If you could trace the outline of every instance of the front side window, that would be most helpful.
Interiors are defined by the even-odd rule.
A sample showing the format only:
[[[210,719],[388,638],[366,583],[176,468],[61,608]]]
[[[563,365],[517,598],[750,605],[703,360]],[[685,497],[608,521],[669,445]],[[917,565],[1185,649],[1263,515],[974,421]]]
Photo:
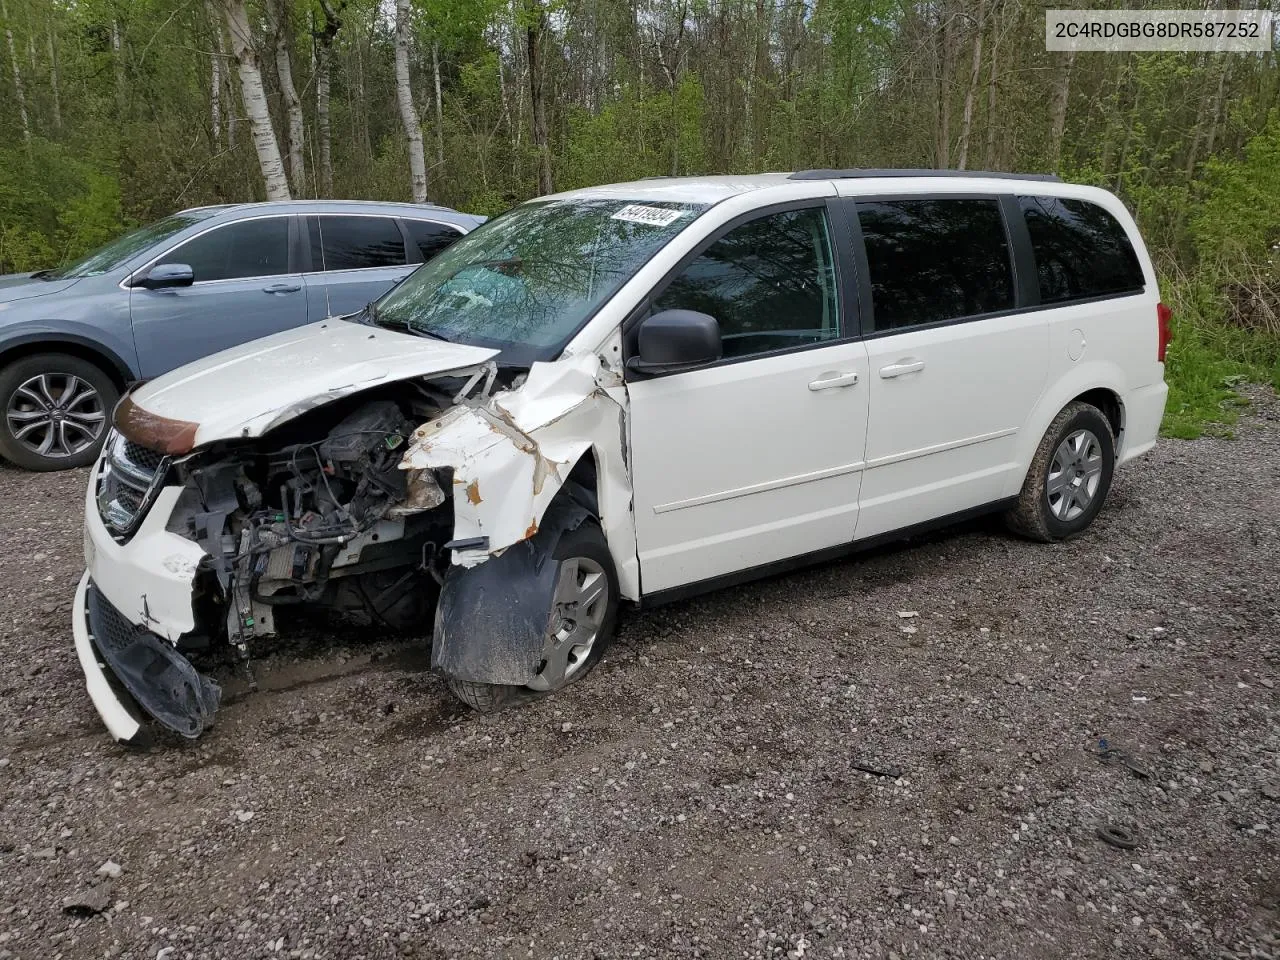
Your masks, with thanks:
[[[330,271],[402,266],[406,263],[404,240],[395,219],[387,217],[365,216],[315,216],[309,218],[312,256],[312,269]]]
[[[404,223],[414,244],[416,244],[424,262],[430,260],[458,239],[463,234],[457,229],[445,224],[430,221],[412,220],[405,220]]]
[[[1049,197],[1023,196],[1018,199],[1024,215],[1036,261],[1041,303],[1048,304],[1140,291],[1145,283],[1140,264],[1125,231],[1112,215],[1102,207],[1087,201]]]
[[[720,325],[724,357],[740,357],[825,341],[839,336],[838,307],[835,272],[825,207],[776,212],[732,229],[687,266],[655,301],[653,310],[682,309],[698,311],[714,317]]]
[[[122,266],[133,257],[142,253],[148,248],[165,241],[209,216],[212,212],[192,211],[186,213],[173,215],[120,237],[73,263],[41,274],[41,276],[50,279],[81,278],[98,276]]]
[[[503,362],[518,365],[552,358],[605,301],[675,235],[690,225],[706,204],[632,201],[602,197],[529,202],[489,221],[451,245],[383,297],[368,313],[378,325],[441,339],[500,348]]]
[[[273,217],[242,221],[215,228],[184,243],[161,259],[157,264],[186,264],[192,267],[195,282],[265,277],[289,273],[288,217]]]
[[[1014,307],[1013,279],[1008,243],[997,199],[959,199],[939,198],[865,202],[857,202],[857,212],[866,247],[873,301],[874,328],[877,332],[983,315]]]

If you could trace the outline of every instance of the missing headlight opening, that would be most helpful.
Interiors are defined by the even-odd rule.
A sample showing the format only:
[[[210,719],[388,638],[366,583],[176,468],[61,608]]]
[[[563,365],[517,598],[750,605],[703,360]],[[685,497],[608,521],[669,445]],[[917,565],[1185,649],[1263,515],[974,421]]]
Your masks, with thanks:
[[[251,690],[257,687],[251,658],[266,652],[293,610],[319,609],[357,617],[379,630],[433,638],[432,661],[452,683],[518,685],[547,682],[544,648],[556,601],[557,545],[584,523],[602,524],[591,434],[619,443],[622,410],[597,389],[598,358],[580,358],[539,385],[525,371],[501,370],[491,362],[423,378],[403,380],[322,403],[305,401],[255,437],[236,429],[179,457],[152,450],[126,432],[114,437],[97,471],[94,496],[101,525],[133,563],[154,569],[156,558],[137,559],[153,543],[188,543],[188,558],[174,554],[158,562],[171,589],[189,593],[190,621],[181,597],[154,589],[122,604],[119,588],[109,597],[94,579],[111,575],[90,554],[84,605],[88,638],[113,687],[165,729],[193,739],[210,726],[222,692],[207,673],[221,660],[243,674]],[[540,400],[531,418],[520,408],[519,395],[529,392]],[[620,448],[606,459],[621,477]],[[489,573],[477,568],[504,557]]]

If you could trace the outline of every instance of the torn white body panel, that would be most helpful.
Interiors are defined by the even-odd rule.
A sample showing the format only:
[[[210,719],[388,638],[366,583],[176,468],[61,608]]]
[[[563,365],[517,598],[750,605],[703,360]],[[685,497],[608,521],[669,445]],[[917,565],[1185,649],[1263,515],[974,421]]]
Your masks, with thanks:
[[[454,540],[484,542],[483,546],[453,552],[452,563],[465,567],[476,566],[490,555],[535,535],[541,518],[576,464],[586,455],[594,458],[601,520],[617,567],[623,596],[639,598],[639,582],[625,453],[625,390],[601,385],[612,378],[595,353],[532,365],[528,378],[519,387],[477,402],[466,402],[418,429],[400,467],[407,470],[449,469],[453,472]]]

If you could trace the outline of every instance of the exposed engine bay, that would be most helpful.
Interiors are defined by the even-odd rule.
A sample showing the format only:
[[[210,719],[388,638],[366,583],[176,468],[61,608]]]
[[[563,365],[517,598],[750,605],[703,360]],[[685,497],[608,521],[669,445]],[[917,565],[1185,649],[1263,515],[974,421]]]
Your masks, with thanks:
[[[251,443],[219,446],[178,466],[185,488],[167,528],[199,543],[208,556],[197,573],[194,603],[211,641],[225,638],[246,657],[249,639],[275,635],[277,611],[291,606],[320,605],[342,611],[360,611],[394,630],[427,630],[435,591],[446,570],[452,519],[444,489],[433,471],[416,471],[410,497],[409,472],[399,468],[416,422],[431,418],[450,402],[448,396],[430,396],[425,389],[411,400],[403,395],[343,404],[348,411],[330,426],[339,412],[326,408]],[[212,616],[218,607],[226,610],[221,617]]]

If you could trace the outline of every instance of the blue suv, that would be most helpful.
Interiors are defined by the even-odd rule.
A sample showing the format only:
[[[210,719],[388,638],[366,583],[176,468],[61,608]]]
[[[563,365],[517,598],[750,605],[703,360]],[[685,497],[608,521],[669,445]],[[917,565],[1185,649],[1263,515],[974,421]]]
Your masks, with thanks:
[[[289,201],[188,209],[124,236],[68,267],[0,278],[0,456],[19,466],[39,472],[88,465],[98,456],[115,402],[129,383],[150,378],[217,351],[279,331],[358,310],[485,219],[437,206],[346,201]]]

